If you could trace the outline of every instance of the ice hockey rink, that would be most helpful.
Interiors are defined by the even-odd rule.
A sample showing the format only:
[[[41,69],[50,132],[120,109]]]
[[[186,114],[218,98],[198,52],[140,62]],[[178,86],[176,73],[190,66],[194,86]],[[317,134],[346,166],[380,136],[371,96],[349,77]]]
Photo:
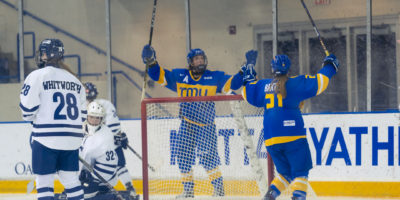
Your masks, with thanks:
[[[40,41],[49,38],[57,38],[63,42],[65,49],[64,61],[83,83],[91,82],[96,85],[99,93],[98,98],[110,100],[116,108],[116,113],[121,120],[121,129],[126,133],[133,151],[125,150],[126,165],[137,192],[142,195],[150,194],[149,200],[172,200],[183,190],[182,175],[178,160],[178,136],[182,121],[181,100],[187,96],[194,102],[211,90],[200,85],[172,91],[163,83],[162,74],[175,69],[190,69],[187,56],[190,49],[201,48],[207,56],[207,70],[224,72],[227,76],[237,74],[246,61],[246,51],[258,50],[257,62],[254,66],[258,80],[272,78],[271,59],[278,54],[286,54],[291,60],[290,76],[304,75],[310,78],[318,73],[327,54],[334,53],[341,64],[337,72],[328,82],[322,82],[324,92],[306,101],[302,110],[306,132],[313,163],[308,179],[318,196],[306,200],[371,200],[400,199],[400,0],[304,0],[306,10],[299,0],[160,0],[154,5],[155,0],[34,0],[0,0],[0,200],[37,200],[36,190],[26,195],[26,183],[34,178],[29,141],[33,125],[23,120],[20,107],[20,92],[27,75],[38,68],[35,59]],[[268,160],[263,129],[263,116],[244,100],[239,109],[232,109],[234,100],[220,98],[220,104],[216,103],[216,117],[214,121],[220,162],[214,177],[199,162],[200,151],[196,153],[192,179],[196,182],[195,200],[261,200],[260,194],[266,194],[269,170],[275,167]],[[144,76],[146,67],[141,56],[143,46],[150,43],[157,53],[156,60],[165,71],[158,76],[159,80],[150,80],[146,86]],[[218,178],[223,177],[225,188],[224,198],[211,197],[213,189],[209,178]],[[51,103],[59,103],[60,113],[68,116],[71,106],[54,100]],[[235,119],[245,121],[249,135],[242,137],[246,132]],[[207,110],[197,108],[196,113],[208,119]],[[62,192],[60,182],[55,181],[54,192]],[[243,117],[234,117],[237,110],[243,110]],[[290,200],[290,195],[285,195],[276,200]],[[253,140],[252,148],[246,142],[245,137]],[[269,106],[279,106],[279,97]],[[157,100],[146,105],[141,104],[150,99]],[[204,141],[211,141],[212,137],[203,137]],[[241,94],[243,89],[237,89],[234,93]],[[219,97],[235,96],[218,94]],[[183,82],[192,76],[184,76]],[[142,90],[147,97],[143,101]],[[147,165],[157,169],[152,171]],[[143,121],[147,124],[144,131]]]
[[[0,200],[34,200],[36,199],[36,195],[34,194],[29,195],[23,194],[1,194],[0,196]],[[336,196],[334,197],[318,197],[318,200],[376,200],[381,199],[379,200],[385,199],[389,200],[400,199],[400,198],[364,198],[358,197],[360,198],[352,197],[340,197]],[[216,198],[208,197],[200,198],[202,197],[197,198],[197,197],[194,199],[199,200],[229,200],[227,199],[234,200],[231,198]],[[255,200],[259,198],[257,198],[240,198],[243,200]],[[174,199],[174,197],[170,197],[172,198],[166,198],[169,199]],[[282,199],[285,200],[287,199]]]

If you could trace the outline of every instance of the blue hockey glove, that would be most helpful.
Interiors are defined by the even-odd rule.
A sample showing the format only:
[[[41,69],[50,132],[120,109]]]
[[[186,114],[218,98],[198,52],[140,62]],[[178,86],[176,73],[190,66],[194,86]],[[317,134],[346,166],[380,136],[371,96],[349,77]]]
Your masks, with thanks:
[[[122,148],[127,149],[128,143],[128,139],[125,133],[124,132],[120,132],[120,133],[114,136],[114,141],[115,145],[121,146]]]
[[[323,66],[330,64],[331,64],[335,67],[336,73],[338,70],[339,66],[339,62],[334,54],[330,54],[330,55],[325,57],[324,61]]]
[[[144,64],[150,64],[148,65],[155,63],[156,59],[156,53],[154,49],[149,45],[145,45],[142,51],[142,57]]]
[[[87,184],[93,179],[91,174],[88,170],[84,169],[82,169],[80,175],[79,174],[79,179],[81,182],[81,183],[85,184],[85,183]]]
[[[254,65],[252,64],[246,64],[241,67],[241,71],[240,72],[242,73],[243,77],[243,85],[245,85],[250,82],[252,82],[256,80],[256,71],[254,69]]]
[[[246,52],[246,65],[250,64],[254,65],[256,64],[258,52],[255,50],[250,50]]]

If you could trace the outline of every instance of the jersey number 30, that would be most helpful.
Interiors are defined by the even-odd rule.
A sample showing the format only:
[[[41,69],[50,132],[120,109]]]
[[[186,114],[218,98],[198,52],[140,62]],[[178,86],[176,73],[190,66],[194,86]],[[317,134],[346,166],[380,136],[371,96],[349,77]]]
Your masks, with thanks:
[[[54,116],[54,120],[63,120],[67,119],[67,117],[72,120],[76,120],[78,117],[79,116],[76,97],[71,93],[66,94],[65,98],[64,96],[61,92],[57,92],[53,94],[53,102],[59,103],[55,111]],[[66,109],[67,111],[67,115],[63,114],[61,114],[61,112],[63,109],[65,105],[65,102],[67,105]]]
[[[268,109],[272,108],[276,106],[275,101],[275,94],[269,93],[268,92],[265,96],[265,100],[266,99],[268,103],[266,103],[266,109]],[[277,104],[278,107],[282,107],[283,106],[282,99],[282,95],[279,93],[277,94],[276,95],[278,101]]]

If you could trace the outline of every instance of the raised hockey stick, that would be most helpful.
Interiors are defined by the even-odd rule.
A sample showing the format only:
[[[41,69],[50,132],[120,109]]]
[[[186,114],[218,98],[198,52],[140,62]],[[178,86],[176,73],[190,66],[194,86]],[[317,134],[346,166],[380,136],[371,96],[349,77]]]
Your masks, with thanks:
[[[148,45],[149,43],[150,47],[152,42],[153,30],[154,25],[156,10],[157,0],[154,0],[154,2],[152,14],[150,30],[150,36]],[[149,62],[147,62],[146,65],[144,77],[144,81],[143,84],[141,100],[143,100],[145,97],[146,90],[147,84],[148,74]]]
[[[326,56],[330,56],[328,55],[330,54],[325,45],[320,35],[320,33],[317,28],[315,23],[314,22],[313,18],[312,18],[308,9],[304,2],[304,0],[300,0],[306,12],[313,27],[315,32],[316,32],[317,36],[324,51]]]
[[[101,182],[105,184],[110,191],[115,195],[116,195],[119,200],[125,200],[113,187],[108,181],[107,181],[99,174],[93,169],[93,167],[82,158],[79,155],[79,159],[82,163],[90,172],[95,174],[100,180]]]
[[[141,160],[142,160],[142,156],[138,153],[128,144],[127,147]],[[153,167],[149,164],[148,163],[148,168],[154,172],[155,172],[155,168]]]

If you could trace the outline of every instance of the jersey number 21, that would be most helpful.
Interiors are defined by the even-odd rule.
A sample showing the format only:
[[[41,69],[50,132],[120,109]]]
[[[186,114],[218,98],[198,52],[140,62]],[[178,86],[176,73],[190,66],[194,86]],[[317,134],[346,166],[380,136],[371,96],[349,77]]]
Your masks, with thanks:
[[[267,101],[266,105],[266,109],[274,108],[276,106],[281,107],[283,106],[282,99],[282,95],[280,93],[276,94],[272,93],[267,93],[265,96],[266,101]],[[275,102],[275,95],[277,98],[278,102]]]

